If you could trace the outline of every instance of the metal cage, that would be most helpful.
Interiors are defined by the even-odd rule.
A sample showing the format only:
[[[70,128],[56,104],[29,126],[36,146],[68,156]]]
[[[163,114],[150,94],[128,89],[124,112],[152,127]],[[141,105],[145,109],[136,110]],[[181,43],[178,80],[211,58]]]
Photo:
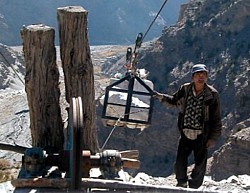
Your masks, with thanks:
[[[148,127],[151,123],[152,112],[153,110],[152,85],[151,87],[143,80],[136,76],[132,74],[127,74],[126,76],[110,84],[106,89],[103,106],[103,110],[102,115],[103,121],[106,126],[112,126],[116,125],[121,127],[138,128],[142,129]],[[149,81],[151,84],[153,82]]]

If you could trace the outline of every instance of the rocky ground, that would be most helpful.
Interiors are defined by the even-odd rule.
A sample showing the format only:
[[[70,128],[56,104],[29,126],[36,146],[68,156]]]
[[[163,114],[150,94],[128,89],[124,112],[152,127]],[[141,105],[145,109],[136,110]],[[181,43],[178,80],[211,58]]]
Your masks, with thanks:
[[[20,145],[30,147],[31,141],[29,126],[29,110],[27,104],[26,94],[24,90],[24,86],[19,80],[13,81],[13,86],[5,89],[0,89],[0,109],[1,107],[0,116],[0,142],[15,145]],[[109,82],[109,76],[122,69],[120,67],[115,69],[115,65],[118,65],[118,61],[123,59],[127,47],[113,46],[98,46],[91,49],[93,63],[95,66],[95,77],[96,95],[96,99],[100,97],[105,88]],[[200,191],[209,192],[215,192],[213,191],[233,193],[250,192],[250,176],[246,175],[241,175],[237,176],[232,176],[227,179],[224,179],[220,181],[213,181],[210,176],[206,176],[202,187],[199,188]],[[145,173],[140,172],[134,177],[126,177],[129,181],[141,184],[162,185],[170,187],[174,187],[176,182],[175,183],[174,174],[167,177],[156,177],[150,176]],[[0,158],[7,159],[11,164],[20,165],[21,163],[21,155],[19,154],[7,151],[0,151]],[[2,193],[13,192],[13,188],[9,182],[0,184],[0,192]],[[108,63],[112,63],[114,68],[113,71],[103,65]],[[14,171],[13,178],[15,178],[17,174],[17,170]]]

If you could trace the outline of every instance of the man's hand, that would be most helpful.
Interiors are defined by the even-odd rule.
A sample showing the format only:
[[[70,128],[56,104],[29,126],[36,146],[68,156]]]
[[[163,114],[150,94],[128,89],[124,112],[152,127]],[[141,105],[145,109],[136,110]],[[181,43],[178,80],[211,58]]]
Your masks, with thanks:
[[[215,147],[216,141],[212,139],[209,139],[207,142],[206,146],[207,148],[211,148]]]
[[[163,94],[160,93],[154,90],[152,96],[155,98],[159,99],[161,101],[163,98]]]

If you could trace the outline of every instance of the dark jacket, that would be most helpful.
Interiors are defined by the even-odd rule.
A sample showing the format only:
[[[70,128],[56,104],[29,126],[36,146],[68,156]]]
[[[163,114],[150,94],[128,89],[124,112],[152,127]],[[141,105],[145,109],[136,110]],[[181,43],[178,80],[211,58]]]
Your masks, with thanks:
[[[205,84],[205,88],[204,95],[205,93],[203,104],[203,111],[202,120],[204,139],[206,140],[210,139],[217,140],[221,134],[222,126],[221,119],[219,94],[215,88],[207,84]],[[168,95],[164,94],[162,100],[160,101],[168,106],[173,106],[178,108],[179,110],[178,125],[179,130],[182,132],[183,126],[183,119],[185,111],[185,106],[188,93],[194,84],[195,83],[186,83],[179,88],[179,90],[172,95]]]

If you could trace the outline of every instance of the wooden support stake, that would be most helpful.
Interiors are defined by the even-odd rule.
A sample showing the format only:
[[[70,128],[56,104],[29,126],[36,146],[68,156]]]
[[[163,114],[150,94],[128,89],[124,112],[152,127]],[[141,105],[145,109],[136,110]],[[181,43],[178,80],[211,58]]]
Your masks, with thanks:
[[[66,99],[69,103],[72,97],[80,97],[82,98],[84,122],[83,134],[82,138],[83,142],[83,149],[88,149],[92,152],[97,152],[98,147],[97,138],[97,134],[95,126],[95,99],[94,80],[93,67],[91,59],[89,41],[88,43],[87,16],[88,12],[79,6],[72,6],[66,7],[58,8],[57,12],[59,27],[60,48],[60,52],[65,80],[66,94]]]
[[[59,103],[60,92],[59,87],[59,72],[56,63],[56,51],[54,43],[55,32],[53,28],[40,24],[38,25],[31,25],[21,29],[21,34],[23,41],[23,47],[26,71],[25,80],[25,89],[27,94],[30,117],[30,124],[32,140],[32,146],[37,147],[42,147],[51,151],[57,151],[63,149],[64,136],[63,135],[63,125],[61,115],[61,111]]]

